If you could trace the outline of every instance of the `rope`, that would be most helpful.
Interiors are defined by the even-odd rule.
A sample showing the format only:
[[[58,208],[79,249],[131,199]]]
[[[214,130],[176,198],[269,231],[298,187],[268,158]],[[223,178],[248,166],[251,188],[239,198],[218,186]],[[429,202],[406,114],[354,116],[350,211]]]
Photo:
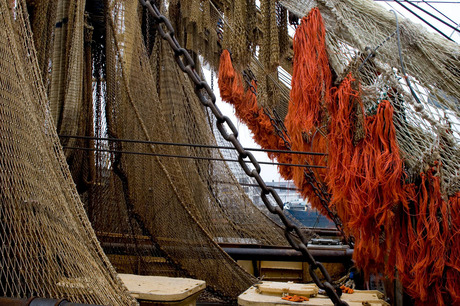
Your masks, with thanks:
[[[393,10],[390,11],[395,15],[397,39],[398,51],[401,67],[404,77],[405,80],[408,86],[413,97],[419,104],[419,105],[423,105],[422,104],[412,87],[408,76],[407,76],[403,60],[401,46],[400,35],[400,31],[398,19],[396,12]]]

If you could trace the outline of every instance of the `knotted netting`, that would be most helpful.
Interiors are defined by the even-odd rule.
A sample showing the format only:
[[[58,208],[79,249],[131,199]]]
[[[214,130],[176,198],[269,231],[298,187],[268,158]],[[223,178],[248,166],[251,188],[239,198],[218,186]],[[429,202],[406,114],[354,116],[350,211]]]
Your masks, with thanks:
[[[443,183],[443,191],[450,197],[459,190],[459,173],[458,169],[459,151],[458,145],[459,129],[459,100],[460,92],[459,59],[460,49],[457,43],[449,41],[437,34],[428,32],[425,28],[399,16],[399,29],[397,29],[395,15],[377,3],[370,1],[285,1],[286,7],[301,17],[316,5],[320,10],[325,22],[328,53],[331,65],[341,80],[352,69],[357,70],[361,80],[363,101],[366,112],[370,113],[374,112],[379,101],[393,97],[398,99],[395,112],[398,142],[410,175],[413,179],[437,158],[442,163],[441,176]],[[361,65],[368,54],[378,46],[374,56]],[[409,78],[415,96],[412,95],[404,78]],[[401,70],[401,56],[406,70],[406,76]],[[398,47],[397,30],[399,31],[401,47]]]
[[[130,297],[101,248],[92,229],[75,188],[58,139],[48,105],[48,99],[43,85],[28,19],[25,2],[19,0],[15,7],[10,6],[11,1],[0,1],[0,98],[0,145],[2,152],[0,159],[0,296],[27,298],[34,296],[53,298],[65,298],[71,301],[96,304],[129,305],[136,304],[135,300]]]
[[[85,205],[93,227],[109,257],[119,272],[142,274],[195,277],[206,281],[208,288],[226,297],[234,298],[255,282],[255,278],[245,271],[222,250],[217,243],[235,243],[273,245],[286,245],[282,230],[252,203],[234,177],[218,151],[205,145],[216,145],[209,118],[194,93],[193,88],[174,61],[174,54],[156,34],[148,17],[137,2],[110,1],[85,7],[89,12],[85,21],[72,26],[75,30],[79,27],[84,36],[67,35],[61,43],[67,54],[81,45],[83,64],[76,65],[69,61],[62,74],[68,75],[68,85],[80,75],[81,83],[76,89],[67,85],[57,108],[63,123],[73,120],[68,129],[58,126],[72,174]],[[79,98],[69,100],[70,106],[78,102],[73,118],[64,119],[63,114],[66,110],[68,91],[74,89],[80,92]],[[53,93],[55,76],[52,70],[49,90]],[[165,15],[174,9],[170,6],[164,9]],[[52,63],[59,57],[52,53]],[[199,146],[177,146],[182,143]],[[162,145],[151,141],[166,143]]]
[[[384,271],[388,279],[399,278],[405,290],[420,304],[454,304],[459,302],[458,272],[459,232],[458,187],[459,129],[459,46],[404,19],[397,20],[395,15],[371,1],[281,1],[285,7],[303,19],[292,41],[294,51],[290,99],[285,124],[293,142],[291,147],[301,151],[309,148],[328,153],[327,157],[316,160],[316,164],[327,166],[327,170],[316,170],[315,175],[331,195],[329,208],[337,212],[347,232],[356,238],[354,258],[357,265],[367,271]],[[260,115],[264,106],[248,92],[242,89],[241,77],[234,71],[229,56],[221,57],[221,93],[224,99],[233,104],[240,119],[252,127],[255,139],[264,147],[282,149],[284,144],[275,137],[267,119]],[[281,174],[288,179],[292,178],[312,204],[320,208],[317,196],[303,171],[281,167]],[[291,157],[275,156],[279,161],[289,160],[293,162],[315,164],[315,160],[298,158],[294,153]]]
[[[53,2],[41,1],[19,2],[14,10],[2,2],[4,69],[3,92],[9,97],[4,104],[5,147],[16,154],[4,155],[2,193],[2,264],[1,281],[2,295],[22,297],[37,295],[48,297],[65,297],[70,300],[90,303],[127,305],[133,303],[101,249],[88,221],[78,196],[82,199],[92,226],[118,272],[175,276],[191,276],[206,280],[210,289],[232,299],[256,281],[224,252],[217,243],[238,243],[272,245],[286,245],[281,229],[253,204],[239,185],[217,150],[203,146],[189,147],[151,144],[147,141],[216,145],[209,118],[193,92],[193,87],[176,66],[172,53],[157,37],[150,20],[137,2],[111,1],[66,1]],[[55,131],[62,137],[59,145]],[[80,195],[73,188],[72,177]],[[60,150],[60,145],[64,146],[64,156]]]

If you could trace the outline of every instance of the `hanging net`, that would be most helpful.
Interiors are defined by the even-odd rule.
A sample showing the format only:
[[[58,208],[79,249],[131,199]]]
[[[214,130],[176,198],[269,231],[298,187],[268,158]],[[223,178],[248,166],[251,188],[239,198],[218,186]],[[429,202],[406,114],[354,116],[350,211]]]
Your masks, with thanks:
[[[174,53],[156,35],[149,17],[137,2],[110,1],[87,4],[87,17],[76,23],[69,23],[65,36],[59,37],[59,30],[55,30],[50,81],[51,109],[56,109],[57,126],[71,172],[98,238],[118,272],[155,275],[195,277],[206,281],[208,289],[223,297],[234,299],[256,281],[220,248],[219,243],[287,246],[282,229],[252,203],[225,163],[220,152],[206,146],[217,145],[212,130],[212,122],[194,93],[193,88],[174,61]],[[59,18],[70,19],[75,9],[73,5],[63,6]],[[54,52],[74,55],[75,50],[82,51],[54,67],[62,58]],[[175,14],[174,2],[163,8],[164,14]],[[180,146],[176,144],[194,144],[199,146]],[[161,145],[157,142],[167,143],[177,145]]]
[[[405,19],[397,21],[394,15],[371,1],[281,1],[286,8],[300,17],[306,14],[296,32],[293,42],[294,57],[289,106],[284,122],[291,141],[290,147],[278,137],[271,126],[269,118],[263,116],[265,104],[259,104],[255,95],[244,87],[240,73],[235,71],[227,52],[222,54],[220,68],[220,88],[223,99],[234,105],[237,116],[253,130],[255,139],[262,147],[306,151],[328,152],[326,157],[307,159],[294,154],[275,156],[278,160],[327,166],[327,170],[313,170],[314,176],[330,195],[329,209],[335,211],[342,221],[346,232],[355,238],[354,261],[366,272],[384,272],[389,279],[399,278],[405,290],[420,304],[433,305],[449,305],[459,303],[458,270],[459,235],[458,224],[459,170],[458,166],[460,129],[459,122],[459,45],[436,35],[428,33]],[[302,170],[280,167],[280,173],[287,179],[293,179],[312,204],[327,213],[327,209],[319,200],[315,188],[309,182],[312,175]]]
[[[71,301],[95,304],[132,305],[137,303],[128,294],[102,250],[91,227],[70,175],[54,126],[47,103],[47,97],[43,85],[29,25],[26,7],[24,1],[18,1],[15,8],[10,7],[10,1],[0,1],[0,68],[0,94],[1,98],[0,109],[1,129],[0,208],[0,296],[27,298],[34,296],[54,298],[65,298]]]

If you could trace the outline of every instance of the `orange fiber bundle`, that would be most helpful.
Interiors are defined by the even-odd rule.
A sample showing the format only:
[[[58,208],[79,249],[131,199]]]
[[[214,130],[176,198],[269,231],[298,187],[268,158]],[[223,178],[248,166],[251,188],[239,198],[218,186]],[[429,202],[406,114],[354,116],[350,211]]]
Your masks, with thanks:
[[[393,123],[393,108],[388,101],[382,101],[375,116],[366,118],[365,123],[366,136],[359,144],[353,146],[353,127],[352,123],[354,104],[359,101],[358,91],[354,90],[352,84],[355,80],[349,74],[334,92],[332,101],[328,108],[330,116],[330,121],[328,138],[329,142],[328,170],[327,181],[332,197],[332,202],[341,218],[346,229],[352,233],[356,240],[354,256],[357,265],[368,271],[382,268],[388,254],[389,238],[381,242],[381,237],[392,237],[394,216],[393,208],[402,202],[407,204],[401,182],[403,176],[402,161],[396,139],[395,129]]]
[[[457,288],[450,293],[452,300],[458,299],[458,284],[458,278],[449,280],[446,276],[458,276],[458,266],[449,267],[449,253],[458,252],[459,245],[452,244],[455,239],[453,232],[449,229],[448,204],[442,197],[439,177],[435,175],[436,170],[431,169],[420,175],[421,181],[417,186],[414,201],[412,206],[413,212],[402,217],[407,229],[401,233],[399,241],[396,245],[401,255],[396,264],[401,282],[408,294],[415,298],[417,305],[454,305],[448,301],[449,286]]]
[[[393,122],[393,107],[390,101],[380,101],[376,115],[366,117],[364,121],[364,138],[357,144],[353,142],[357,107],[361,107],[360,113],[364,113],[360,98],[359,83],[350,73],[338,87],[332,87],[332,75],[328,62],[325,41],[325,29],[318,9],[313,9],[302,21],[294,38],[294,59],[291,96],[285,124],[292,142],[291,149],[297,151],[328,152],[328,156],[308,156],[296,154],[272,154],[278,161],[299,164],[327,165],[328,169],[311,170],[320,183],[325,184],[332,196],[330,206],[337,211],[346,231],[355,237],[354,261],[366,272],[385,271],[387,277],[391,279],[397,275],[407,293],[414,297],[417,305],[460,305],[460,192],[447,201],[442,197],[440,179],[438,175],[441,165],[436,163],[413,184],[404,184],[405,174]],[[287,149],[272,127],[269,119],[258,105],[256,97],[252,92],[244,90],[241,76],[234,71],[228,52],[223,51],[219,75],[219,83],[222,99],[234,105],[236,114],[254,133],[254,140],[264,148],[277,149]],[[286,179],[293,179],[303,197],[308,198],[312,206],[326,213],[305,174],[305,169],[298,167],[280,167],[281,175]]]
[[[322,110],[330,97],[330,89],[332,81],[332,76],[327,57],[325,39],[325,29],[321,14],[318,9],[314,7],[307,16],[303,18],[301,24],[296,31],[293,42],[294,55],[293,62],[293,72],[291,85],[290,100],[287,115],[285,119],[285,124],[292,141],[291,148],[295,151],[327,152],[327,140],[322,134],[326,134],[326,128],[321,132],[321,123],[325,118]],[[298,167],[292,170],[294,182],[301,191],[302,196],[311,199],[312,206],[325,212],[305,177],[303,169]],[[326,165],[325,156],[309,156],[292,154],[292,162],[296,164],[305,164]],[[325,170],[313,170],[315,176],[324,182]]]
[[[322,110],[330,97],[330,89],[332,81],[332,75],[329,67],[326,49],[326,37],[324,25],[319,9],[314,8],[302,21],[296,32],[293,42],[294,59],[290,98],[288,112],[284,121],[292,141],[291,146],[293,151],[327,152],[326,126],[321,127],[321,123],[325,120],[325,115]],[[326,213],[320,201],[315,195],[311,186],[305,177],[304,169],[297,167],[292,170],[292,177],[296,185],[301,191],[301,195],[310,199],[312,206]],[[296,164],[303,164],[326,165],[326,158],[322,156],[309,156],[292,154],[292,162]],[[316,169],[312,172],[320,181],[324,182],[326,172],[321,169]]]
[[[241,75],[234,70],[228,50],[223,50],[220,60],[218,83],[222,99],[227,102],[233,105],[235,110],[235,114],[237,118],[246,124],[253,134],[253,138],[257,144],[264,148],[269,149],[287,150],[285,144],[275,132],[269,118],[264,113],[263,108],[258,106],[256,96],[252,91],[244,89]],[[275,158],[282,163],[292,163],[290,154],[269,153],[270,158]],[[291,179],[291,167],[281,166],[280,171],[281,175],[286,179]],[[253,81],[253,86],[256,87],[256,85]]]
[[[286,118],[286,125],[291,127],[292,137],[298,137],[293,142],[300,142],[301,138],[300,132],[311,132],[315,127],[320,126],[322,119],[322,106],[330,97],[329,91],[331,86],[332,78],[331,71],[329,67],[326,49],[325,29],[321,14],[318,8],[313,8],[307,16],[302,19],[301,24],[297,29],[293,41],[293,48],[294,52],[293,67],[289,108]]]
[[[460,242],[460,192],[459,192],[448,200],[451,214],[450,227],[451,225],[450,236],[447,241],[447,245],[449,252],[446,262],[446,267],[447,267],[445,275],[446,283],[445,288],[451,299],[451,305],[460,305]]]
[[[327,107],[330,117],[329,123],[328,146],[328,170],[326,179],[329,183],[329,188],[332,195],[332,203],[336,208],[344,220],[350,220],[352,217],[352,212],[348,209],[349,205],[348,200],[350,196],[350,188],[353,183],[349,178],[353,174],[349,168],[353,155],[355,149],[353,143],[353,128],[351,120],[353,105],[358,98],[359,93],[352,89],[352,82],[356,82],[349,74],[344,80],[338,89],[333,88],[333,99],[328,102]]]

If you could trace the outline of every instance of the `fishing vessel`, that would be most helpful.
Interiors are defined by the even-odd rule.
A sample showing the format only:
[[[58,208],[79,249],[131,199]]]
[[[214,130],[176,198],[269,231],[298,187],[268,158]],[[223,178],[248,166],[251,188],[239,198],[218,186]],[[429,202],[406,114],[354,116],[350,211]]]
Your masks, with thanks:
[[[0,0],[0,238],[0,298],[27,299],[35,296],[88,304],[133,305],[138,304],[117,273],[194,278],[206,281],[205,303],[236,304],[238,296],[261,280],[260,260],[238,261],[238,256],[294,256],[302,265],[300,282],[314,281],[333,305],[344,305],[344,283],[363,289],[377,277],[387,284],[387,297],[393,305],[460,305],[460,153],[459,149],[460,49],[457,43],[425,29],[369,0],[278,0],[92,1],[76,0]],[[216,105],[216,93],[234,108],[235,116],[252,131],[254,140],[277,165],[282,179],[293,180],[302,197],[334,224],[342,255],[331,251],[331,245],[311,250],[321,231],[305,227],[284,216],[282,198],[262,180],[260,166],[250,150],[239,143],[237,126]],[[254,204],[227,163],[237,163],[257,187],[265,208]],[[329,272],[318,259],[333,258],[342,268]]]

